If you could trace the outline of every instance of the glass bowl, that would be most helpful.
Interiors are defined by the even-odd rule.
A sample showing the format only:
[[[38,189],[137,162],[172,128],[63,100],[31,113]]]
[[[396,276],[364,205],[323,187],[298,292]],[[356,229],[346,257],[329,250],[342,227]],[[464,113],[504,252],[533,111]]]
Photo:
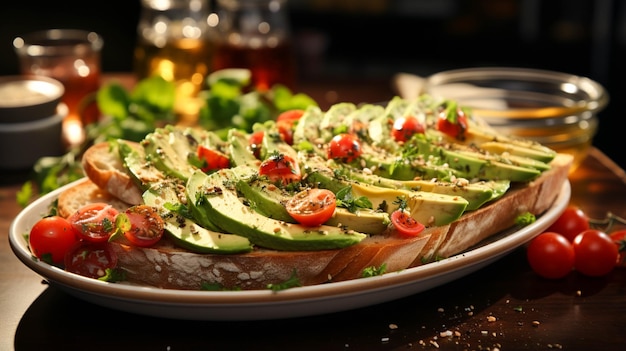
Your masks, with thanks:
[[[599,126],[598,113],[608,105],[609,97],[603,86],[595,81],[585,77],[560,72],[525,68],[493,67],[480,67],[445,71],[433,74],[425,80],[425,92],[436,97],[453,99],[473,110],[474,115],[482,119],[498,131],[508,136],[519,137],[536,141],[558,152],[572,154],[574,158],[573,170],[586,155]]]

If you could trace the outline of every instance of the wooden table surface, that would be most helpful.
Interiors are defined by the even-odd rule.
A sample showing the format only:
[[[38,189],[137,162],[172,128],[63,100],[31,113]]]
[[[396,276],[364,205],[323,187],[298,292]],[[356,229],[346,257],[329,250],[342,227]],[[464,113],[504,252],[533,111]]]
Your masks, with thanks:
[[[573,273],[563,280],[551,281],[540,279],[528,267],[523,246],[481,270],[449,283],[399,300],[350,311],[303,318],[263,321],[219,322],[174,320],[132,314],[110,309],[81,300],[45,283],[43,279],[20,262],[10,249],[8,238],[9,226],[21,209],[15,201],[16,193],[27,178],[24,172],[3,172],[0,176],[0,309],[0,350],[85,350],[135,349],[156,350],[244,349],[305,350],[352,350],[375,349],[420,350],[621,350],[626,343],[626,268],[616,269],[606,277],[592,279]],[[570,202],[577,205],[593,218],[602,218],[609,211],[626,218],[626,174],[599,150],[594,148],[576,171],[570,175],[572,194]],[[379,87],[375,94],[368,85],[352,88],[346,84],[333,85],[337,90],[330,91],[327,85],[320,84],[301,89],[322,102],[351,101],[350,97],[367,95],[366,101],[383,101],[394,94],[389,87]]]

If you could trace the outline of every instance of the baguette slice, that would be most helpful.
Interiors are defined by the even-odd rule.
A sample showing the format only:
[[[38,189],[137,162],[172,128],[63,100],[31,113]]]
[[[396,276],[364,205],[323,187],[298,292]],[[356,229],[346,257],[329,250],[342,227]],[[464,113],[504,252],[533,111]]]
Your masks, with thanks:
[[[141,190],[137,187],[124,167],[121,159],[114,143],[100,142],[88,148],[82,157],[82,165],[86,176],[99,187],[112,195],[129,204],[135,205],[143,203],[142,194]],[[135,142],[130,145],[138,145]]]
[[[573,161],[573,156],[566,154],[557,154],[551,164],[551,169],[543,173],[536,179],[528,183],[513,184],[504,196],[494,202],[473,211],[467,212],[458,220],[448,225],[447,231],[438,232],[441,236],[432,236],[429,242],[422,253],[419,261],[414,262],[412,266],[418,265],[425,261],[429,261],[437,257],[444,258],[460,253],[477,244],[483,240],[499,232],[514,226],[516,218],[523,213],[529,212],[537,216],[543,213],[550,208],[559,194],[563,185],[567,180],[569,170]]]
[[[91,203],[102,202],[110,204],[119,211],[123,211],[132,205],[124,201],[102,189],[88,178],[84,178],[75,185],[71,187],[59,194],[57,209],[59,215],[66,218],[75,212],[81,207]]]
[[[539,216],[552,205],[566,179],[573,158],[569,155],[559,154],[551,164],[552,168],[530,183],[516,184],[503,197],[480,209],[466,213],[458,220],[446,226],[428,228],[418,237],[410,239],[401,239],[393,237],[373,236],[356,245],[344,249],[307,252],[284,252],[257,248],[252,253],[224,255],[194,253],[176,246],[167,237],[151,248],[137,248],[113,241],[112,245],[118,257],[119,266],[126,271],[129,282],[171,289],[194,290],[201,289],[205,283],[214,283],[228,289],[265,289],[268,284],[278,284],[289,279],[295,271],[301,285],[311,285],[360,278],[365,268],[386,266],[386,273],[420,265],[437,257],[448,257],[462,252],[488,237],[514,225],[515,217],[527,211]],[[60,213],[70,214],[83,204],[98,201],[108,201],[120,209],[130,206],[129,202],[119,200],[91,179],[101,180],[107,178],[96,171],[85,181],[61,194],[58,204]],[[135,187],[129,177],[126,184],[121,183],[125,189]],[[113,171],[110,167],[91,168],[103,172]],[[107,187],[109,182],[101,182]],[[96,164],[87,160],[87,164]],[[116,171],[123,173],[123,168]]]

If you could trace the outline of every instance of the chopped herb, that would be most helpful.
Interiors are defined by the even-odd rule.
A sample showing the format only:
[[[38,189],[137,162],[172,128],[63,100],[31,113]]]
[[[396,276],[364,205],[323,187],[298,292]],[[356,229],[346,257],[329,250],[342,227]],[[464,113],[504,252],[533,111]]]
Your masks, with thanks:
[[[371,209],[373,205],[367,197],[363,196],[356,198],[353,197],[352,190],[350,186],[341,189],[337,192],[336,197],[336,202],[337,206],[345,208],[350,212],[354,213],[360,208],[364,208]]]
[[[379,267],[378,268],[374,266],[367,267],[363,270],[362,275],[364,278],[382,275],[386,272],[386,263],[384,263]]]
[[[267,285],[267,288],[271,290],[276,291],[284,290],[295,287],[299,287],[302,285],[301,284],[297,276],[296,270],[294,269],[290,278],[285,281],[281,283],[275,284],[271,284],[271,283]]]
[[[516,217],[515,222],[516,225],[522,226],[526,226],[535,222],[537,218],[533,214],[529,212],[526,212]]]

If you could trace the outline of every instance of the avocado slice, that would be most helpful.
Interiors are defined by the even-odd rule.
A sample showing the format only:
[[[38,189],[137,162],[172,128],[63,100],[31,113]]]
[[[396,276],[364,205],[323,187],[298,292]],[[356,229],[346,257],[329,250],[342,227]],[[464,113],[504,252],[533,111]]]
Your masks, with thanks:
[[[478,209],[484,204],[497,198],[504,194],[508,189],[510,185],[510,181],[506,180],[499,180],[481,181],[470,183],[467,180],[463,181],[459,179],[455,182],[449,181],[443,181],[436,179],[427,180],[423,179],[403,180],[397,180],[381,177],[374,174],[370,174],[342,165],[338,165],[338,173],[359,182],[387,188],[395,189],[416,190],[461,197],[465,198],[469,202],[466,211]]]
[[[250,180],[240,179],[236,181],[235,186],[237,190],[241,193],[250,207],[259,213],[267,217],[282,221],[289,223],[297,223],[288,213],[286,209],[285,204],[292,195],[286,191],[267,181],[255,178]]]
[[[459,195],[440,194],[424,191],[417,191],[405,189],[389,188],[363,183],[345,176],[319,164],[315,168],[310,164],[306,168],[307,174],[305,181],[315,186],[328,189],[336,193],[346,187],[351,187],[354,198],[365,196],[371,201],[375,210],[379,209],[390,214],[398,207],[392,204],[399,198],[406,201],[415,219],[426,225],[443,225],[448,224],[459,218],[467,208],[469,202]]]
[[[165,224],[165,230],[169,237],[179,246],[198,253],[227,254],[232,254],[250,252],[253,248],[250,242],[247,238],[233,234],[226,234],[209,230],[199,225],[192,220],[167,209],[165,205],[169,203],[175,205],[178,201],[175,190],[171,188],[162,186],[157,188],[153,188],[144,192],[143,197],[145,204],[152,206],[158,209],[159,213],[163,219]]]
[[[159,183],[165,181],[166,175],[154,166],[147,158],[143,147],[133,147],[126,141],[121,139],[117,141],[121,158],[126,169],[140,189],[145,190],[149,189],[152,184]]]
[[[388,213],[371,209],[357,209],[354,213],[345,208],[337,207],[334,214],[325,224],[335,226],[341,226],[360,232],[372,235],[378,235],[386,230],[390,222],[389,215]]]
[[[248,238],[253,244],[272,249],[281,250],[307,251],[312,250],[338,249],[357,244],[368,235],[351,231],[337,227],[324,225],[315,227],[308,227],[297,224],[287,223],[266,217],[247,207],[239,200],[233,184],[236,179],[231,169],[224,169],[209,175],[202,172],[194,172],[187,182],[187,192],[190,199],[196,199],[196,206],[202,207],[210,221],[218,224],[224,231],[237,234]]]
[[[186,180],[197,168],[189,163],[190,155],[195,155],[197,151],[198,143],[196,139],[191,137],[181,128],[169,125],[162,128],[158,128],[153,132],[148,134],[144,140],[144,146],[147,156],[153,163],[155,167],[167,175]]]
[[[232,166],[243,166],[258,167],[262,161],[259,161],[250,150],[249,146],[248,135],[240,130],[234,129],[230,129],[227,136],[229,143],[229,155]]]

